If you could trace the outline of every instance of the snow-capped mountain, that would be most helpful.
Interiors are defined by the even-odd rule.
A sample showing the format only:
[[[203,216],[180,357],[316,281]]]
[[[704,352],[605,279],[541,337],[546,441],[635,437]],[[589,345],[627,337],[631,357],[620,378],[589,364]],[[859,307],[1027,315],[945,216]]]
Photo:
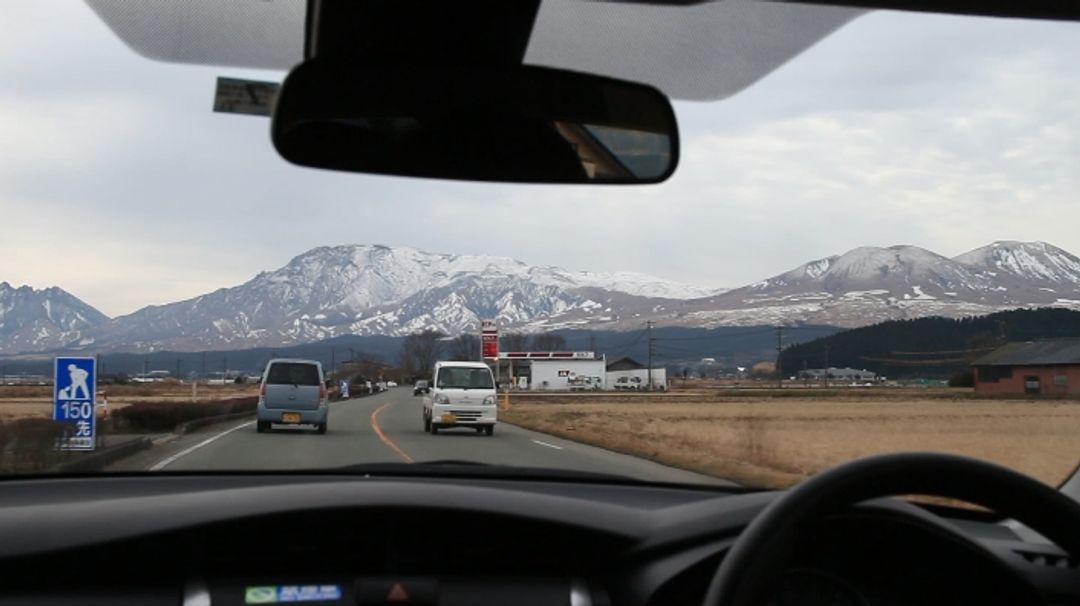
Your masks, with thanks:
[[[111,320],[57,288],[37,291],[0,284],[0,354],[54,350],[131,351],[226,349],[299,344],[346,334],[399,336],[431,328],[453,335],[477,329],[480,318],[494,318],[503,330],[532,332],[571,328],[610,330],[639,329],[648,319],[659,325],[702,327],[813,323],[845,327],[861,326],[885,320],[935,315],[953,317],[985,314],[1012,308],[1050,306],[1080,308],[1080,258],[1043,242],[997,242],[951,259],[916,246],[864,247],[806,263],[777,276],[729,291],[716,291],[632,273],[574,272],[555,267],[531,266],[508,257],[430,253],[411,248],[361,245],[317,248],[299,255],[282,268],[259,274],[245,283],[180,302],[146,308]]]
[[[14,287],[6,282],[0,282],[0,353],[14,352],[36,348],[36,344],[42,342],[77,342],[81,340],[85,331],[107,321],[107,316],[62,289],[55,287],[37,290],[29,286]]]
[[[633,272],[620,271],[611,273],[581,272],[570,274],[573,280],[580,286],[587,286],[649,298],[686,299],[705,297],[719,294],[728,290],[691,285]]]
[[[112,320],[93,333],[93,348],[143,350],[229,348],[301,343],[346,334],[404,335],[429,328],[455,334],[477,329],[481,318],[493,318],[506,327],[524,327],[550,320],[584,323],[618,320],[619,310],[628,307],[650,308],[647,303],[659,295],[684,298],[699,297],[711,290],[633,273],[610,274],[568,271],[557,267],[535,267],[507,257],[429,253],[412,248],[394,248],[377,245],[320,247],[299,255],[282,268],[260,274],[243,284],[170,305],[152,306]]]
[[[1043,242],[1031,242],[999,241],[958,256],[954,260],[972,271],[991,279],[999,280],[1011,278],[1027,282],[1036,282],[1049,285],[1056,284],[1072,288],[1080,283],[1080,259],[1064,250]]]
[[[1080,258],[1043,242],[1026,243],[1001,241],[951,259],[915,246],[861,247],[840,255],[816,260],[771,278],[703,300],[687,302],[678,323],[703,326],[784,323],[808,323],[855,327],[886,320],[936,315],[950,317],[988,314],[1005,309],[1047,306],[1080,308]]]

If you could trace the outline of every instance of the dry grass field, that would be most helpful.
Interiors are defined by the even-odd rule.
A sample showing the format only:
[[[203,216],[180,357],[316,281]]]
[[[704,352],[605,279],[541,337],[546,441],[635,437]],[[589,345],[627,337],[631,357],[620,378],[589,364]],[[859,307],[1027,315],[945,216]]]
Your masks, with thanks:
[[[29,417],[52,418],[52,388],[48,386],[0,386],[0,422]],[[152,401],[192,401],[192,386],[173,382],[137,384],[100,386],[98,392],[105,391],[110,410],[115,410],[137,402]],[[258,393],[258,385],[198,385],[198,400],[215,400],[254,395]]]
[[[812,473],[853,458],[878,453],[905,451],[935,451],[969,455],[1009,466],[1056,486],[1071,473],[1080,460],[1080,402],[1068,400],[1049,401],[978,399],[970,391],[890,389],[817,391],[792,389],[781,392],[751,392],[694,390],[664,394],[574,394],[543,396],[513,396],[510,409],[499,414],[509,422],[575,440],[728,479],[750,486],[785,487]]]

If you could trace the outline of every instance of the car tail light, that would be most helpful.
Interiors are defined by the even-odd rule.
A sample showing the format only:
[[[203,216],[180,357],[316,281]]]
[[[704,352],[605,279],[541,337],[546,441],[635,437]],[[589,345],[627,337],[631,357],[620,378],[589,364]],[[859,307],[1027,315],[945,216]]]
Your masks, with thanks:
[[[260,397],[265,397],[266,393],[266,384],[265,382],[261,384],[260,391]]]
[[[323,384],[320,384],[320,399],[323,400],[327,399],[327,389],[325,383],[321,383]]]

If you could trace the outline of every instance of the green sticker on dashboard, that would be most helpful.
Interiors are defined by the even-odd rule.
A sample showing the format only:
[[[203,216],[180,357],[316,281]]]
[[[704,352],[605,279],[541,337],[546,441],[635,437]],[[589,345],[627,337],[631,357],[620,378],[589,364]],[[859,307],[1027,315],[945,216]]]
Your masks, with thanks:
[[[245,591],[245,604],[265,604],[278,602],[278,592],[276,586],[257,586],[253,587],[247,587]]]

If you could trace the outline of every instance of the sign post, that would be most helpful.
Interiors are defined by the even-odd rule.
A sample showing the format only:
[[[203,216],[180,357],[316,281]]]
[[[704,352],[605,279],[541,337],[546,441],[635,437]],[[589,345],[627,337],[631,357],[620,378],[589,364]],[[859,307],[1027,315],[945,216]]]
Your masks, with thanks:
[[[95,401],[96,389],[96,359],[91,357],[56,357],[54,361],[54,399],[53,420],[70,426],[63,437],[59,439],[56,446],[57,450],[81,450],[90,451],[95,449],[96,425]]]
[[[481,341],[482,345],[482,357],[486,359],[498,358],[498,335],[497,328],[493,320],[484,320],[482,323]]]
[[[497,327],[494,320],[481,320],[481,357],[482,361],[486,361],[490,364],[493,361],[495,365],[495,372],[496,388],[499,383],[498,337]]]

